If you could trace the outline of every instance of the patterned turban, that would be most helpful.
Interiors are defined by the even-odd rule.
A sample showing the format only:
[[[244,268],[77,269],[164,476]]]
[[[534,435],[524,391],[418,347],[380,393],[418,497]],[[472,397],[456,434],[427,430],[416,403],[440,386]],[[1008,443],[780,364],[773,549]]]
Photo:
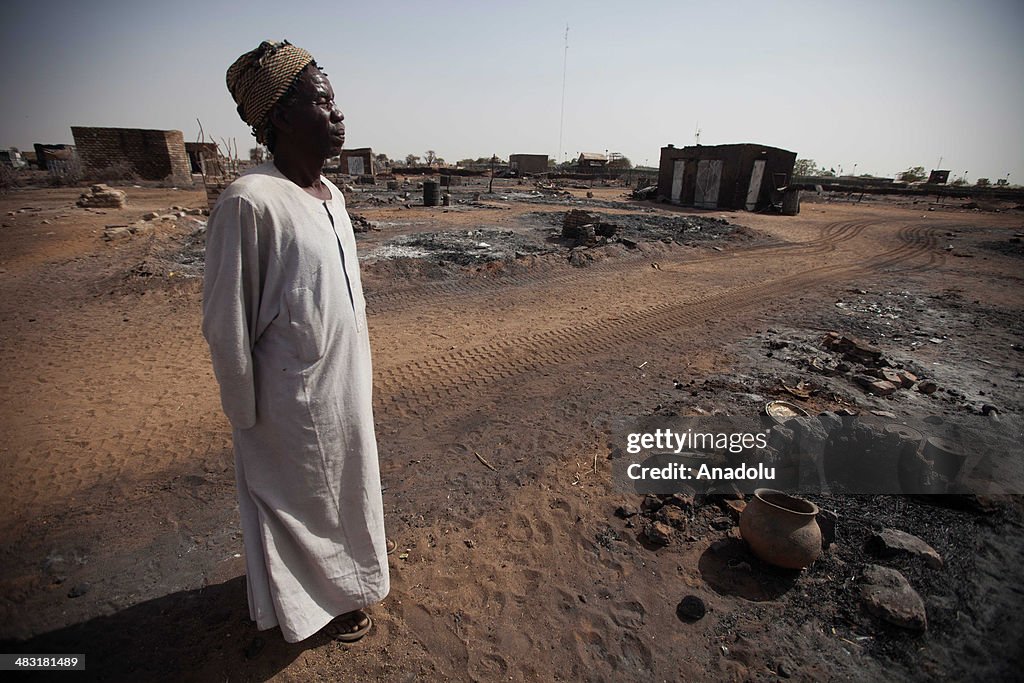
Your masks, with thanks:
[[[270,113],[275,105],[295,81],[298,76],[313,59],[310,53],[285,41],[277,43],[265,41],[257,48],[239,57],[227,71],[226,79],[228,88],[237,106],[238,113],[244,122],[251,126],[258,142],[263,143]]]

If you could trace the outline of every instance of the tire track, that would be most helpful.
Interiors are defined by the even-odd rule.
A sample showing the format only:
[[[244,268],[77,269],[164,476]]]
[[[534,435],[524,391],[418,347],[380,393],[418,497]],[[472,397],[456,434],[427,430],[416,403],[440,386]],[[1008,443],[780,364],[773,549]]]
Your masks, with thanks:
[[[378,410],[385,412],[391,409],[422,409],[447,397],[528,372],[534,372],[555,364],[584,357],[598,348],[616,348],[676,329],[694,328],[709,321],[734,315],[761,303],[766,290],[777,296],[799,291],[820,283],[897,266],[929,252],[933,257],[937,239],[933,228],[908,225],[898,231],[899,246],[856,264],[827,265],[769,280],[747,282],[720,292],[659,304],[611,318],[592,320],[579,325],[492,343],[440,356],[415,361],[381,371],[378,380]],[[861,220],[860,225],[839,225],[831,232],[842,241],[852,239],[873,222]],[[933,267],[934,259],[930,257],[929,262],[914,269]],[[829,252],[829,244],[817,247]]]
[[[442,296],[490,296],[498,292],[503,293],[540,284],[547,286],[569,286],[602,274],[630,271],[651,257],[640,254],[620,257],[562,274],[536,272],[514,275],[504,275],[495,279],[447,281],[419,284],[402,288],[374,291],[366,295],[367,308],[375,313],[407,310],[420,304],[424,301]],[[679,262],[666,269],[672,271],[693,265],[719,261],[726,259],[789,253],[793,252],[812,255],[834,251],[835,245],[854,239],[874,222],[868,220],[830,223],[824,227],[820,238],[806,242],[790,243],[774,241],[720,254],[704,256]]]

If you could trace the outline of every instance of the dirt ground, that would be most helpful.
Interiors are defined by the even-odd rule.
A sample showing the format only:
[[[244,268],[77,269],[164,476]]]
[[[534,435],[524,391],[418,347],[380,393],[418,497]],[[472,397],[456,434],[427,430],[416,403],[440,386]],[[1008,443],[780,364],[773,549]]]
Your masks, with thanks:
[[[126,209],[82,209],[73,205],[80,189],[24,189],[0,198],[0,473],[0,652],[86,653],[87,676],[100,680],[539,680],[1021,680],[1024,663],[1024,529],[1019,496],[989,501],[889,496],[817,496],[814,501],[837,514],[835,542],[803,572],[775,570],[751,556],[720,499],[697,499],[666,547],[647,542],[639,499],[612,486],[610,421],[625,415],[757,414],[766,401],[782,398],[819,410],[881,411],[904,417],[1022,412],[1024,212],[964,210],[957,203],[809,197],[798,217],[686,209],[630,200],[621,186],[570,190],[568,196],[502,180],[490,196],[482,185],[457,186],[452,207],[421,207],[414,178],[396,192],[358,185],[349,204],[371,229],[359,235],[375,365],[375,405],[388,533],[400,546],[391,559],[392,593],[371,611],[376,629],[360,643],[345,646],[318,635],[293,646],[249,622],[229,432],[200,330],[203,217],[176,213],[206,204],[201,190],[126,187]],[[859,336],[940,388],[933,395],[906,389],[885,398],[867,395],[846,377],[815,374],[811,363],[828,331]],[[925,601],[929,629],[922,635],[884,624],[863,609],[858,581],[869,563],[899,568]],[[943,556],[941,570],[910,559],[879,560],[865,550],[869,537],[884,526],[916,534]],[[569,207],[596,212],[621,230],[602,244],[578,249],[559,236],[561,216]],[[707,614],[695,621],[677,617],[677,605],[688,594],[702,599]],[[802,382],[813,389],[803,398],[786,391]]]

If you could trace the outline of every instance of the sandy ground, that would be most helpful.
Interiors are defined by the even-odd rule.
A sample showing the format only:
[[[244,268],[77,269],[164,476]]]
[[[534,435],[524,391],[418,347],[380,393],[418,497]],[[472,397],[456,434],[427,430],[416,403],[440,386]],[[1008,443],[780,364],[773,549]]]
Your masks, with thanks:
[[[905,416],[978,412],[985,403],[1020,414],[1022,326],[1020,212],[983,212],[905,202],[805,203],[799,217],[685,210],[624,199],[622,188],[594,188],[595,211],[715,216],[745,227],[731,239],[683,244],[657,242],[594,249],[584,268],[570,265],[566,250],[473,266],[441,267],[423,261],[364,264],[375,369],[375,407],[389,536],[400,544],[391,561],[393,593],[372,611],[376,629],[358,645],[341,645],[320,636],[289,646],[276,630],[259,633],[248,619],[229,434],[199,326],[200,287],[196,220],[152,221],[137,234],[104,240],[106,226],[132,224],[147,212],[205,205],[201,191],[127,187],[128,209],[86,210],[73,206],[79,190],[23,190],[0,198],[0,425],[1,651],[86,653],[89,676],[103,680],[802,680],[1014,679],[1022,676],[1024,536],[1018,499],[986,511],[953,509],[918,500],[881,496],[818,500],[840,514],[835,544],[806,571],[789,575],[756,562],[713,500],[697,508],[669,546],[656,548],[616,508],[641,503],[611,486],[609,419],[665,411],[750,413],[807,374],[775,349],[815,344],[827,330],[856,334],[925,369],[944,389],[931,396],[909,391],[884,400],[841,385],[807,399],[808,409],[883,409]],[[856,580],[866,565],[865,539],[880,526],[896,526],[923,538],[945,556],[941,571],[898,564],[925,600],[931,627],[921,636],[882,625],[860,609]],[[363,253],[407,232],[480,229],[541,230],[528,214],[567,208],[510,197],[445,209],[352,203],[381,229],[358,236]],[[708,615],[691,624],[676,617],[676,604],[691,593],[705,601]],[[914,342],[920,330],[943,339],[941,345]],[[587,208],[586,191],[573,189],[575,208]]]

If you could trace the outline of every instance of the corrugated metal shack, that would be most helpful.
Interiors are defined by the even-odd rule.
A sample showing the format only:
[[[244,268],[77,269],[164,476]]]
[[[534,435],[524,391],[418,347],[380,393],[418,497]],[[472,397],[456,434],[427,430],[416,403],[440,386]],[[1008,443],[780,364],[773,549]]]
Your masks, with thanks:
[[[759,210],[771,205],[773,192],[790,184],[797,154],[783,149],[762,145],[745,143],[709,146],[696,146],[677,148],[671,145],[662,148],[658,184],[658,194],[676,204],[706,208]]]

